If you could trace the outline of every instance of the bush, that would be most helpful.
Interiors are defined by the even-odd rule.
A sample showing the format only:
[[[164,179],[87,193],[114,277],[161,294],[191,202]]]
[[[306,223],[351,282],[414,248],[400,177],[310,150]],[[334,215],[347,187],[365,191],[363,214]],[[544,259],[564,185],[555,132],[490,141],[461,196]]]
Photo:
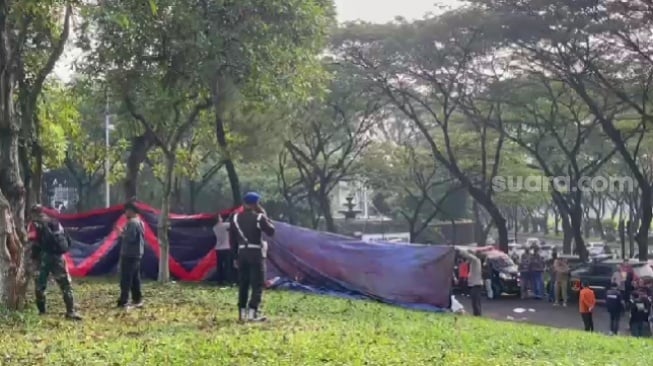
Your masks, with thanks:
[[[86,320],[81,323],[70,323],[62,319],[63,306],[54,287],[50,292],[49,306],[55,313],[39,319],[34,312],[22,317],[6,317],[0,320],[0,364],[13,365],[314,365],[443,365],[451,366],[522,365],[649,365],[650,343],[640,340],[494,321],[469,317],[409,311],[376,303],[276,291],[266,293],[266,313],[272,318],[268,323],[239,325],[236,321],[235,291],[191,284],[162,286],[145,284],[147,307],[126,312],[114,309],[117,285],[84,281],[74,287]]]

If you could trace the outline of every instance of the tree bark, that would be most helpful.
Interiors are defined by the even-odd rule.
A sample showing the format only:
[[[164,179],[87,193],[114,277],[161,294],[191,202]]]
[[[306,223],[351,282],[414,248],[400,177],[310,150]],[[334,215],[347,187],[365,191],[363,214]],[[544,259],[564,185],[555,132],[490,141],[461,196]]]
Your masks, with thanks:
[[[239,178],[233,161],[227,152],[229,147],[226,138],[226,133],[222,116],[217,113],[221,113],[219,107],[215,107],[215,116],[216,136],[218,144],[221,149],[227,155],[224,159],[224,163],[228,176],[232,193],[233,206],[238,205],[241,201],[241,190]]]
[[[5,222],[0,233],[0,276],[2,277],[0,289],[0,300],[5,308],[11,310],[20,310],[24,307],[26,300],[27,277],[26,262],[24,225],[25,203],[25,189],[21,173],[19,151],[20,125],[14,110],[14,92],[13,55],[9,37],[10,33],[7,17],[9,13],[8,4],[0,1],[0,202],[2,209],[0,221]],[[14,237],[9,250],[7,237]],[[8,225],[15,235],[8,234]],[[7,219],[11,219],[12,224],[7,225]]]
[[[215,76],[215,78],[211,84],[211,90],[212,104],[214,111],[216,139],[224,157],[224,163],[228,176],[232,192],[233,205],[239,205],[242,199],[240,183],[234,162],[231,156],[226,136],[226,130],[224,120],[224,114],[225,108],[230,99],[234,87],[230,80],[218,72]]]
[[[166,283],[170,281],[169,261],[170,253],[169,239],[168,234],[170,206],[170,200],[172,192],[173,174],[175,160],[174,149],[171,154],[165,156],[165,168],[161,206],[160,216],[159,218],[157,234],[160,246],[159,263],[158,281],[162,283]]]
[[[566,214],[560,214],[560,220],[562,225],[563,243],[563,253],[568,254],[576,253],[576,249],[572,250],[573,237],[573,231],[569,216]]]
[[[336,233],[337,229],[333,217],[331,210],[331,203],[328,196],[327,192],[318,192],[319,198],[318,198],[320,210],[325,221],[326,230],[329,232]]]
[[[588,255],[587,250],[585,246],[582,227],[583,213],[581,207],[578,203],[575,208],[574,206],[569,214],[570,222],[574,240],[575,248],[581,260],[588,260]]]
[[[648,189],[642,189],[640,199],[640,225],[635,237],[635,241],[637,242],[639,255],[639,260],[644,261],[648,260],[648,237],[651,224],[653,217],[652,207],[653,205],[653,199],[651,190],[649,185]]]
[[[147,156],[147,154],[154,144],[154,140],[149,132],[147,132],[142,135],[133,138],[131,144],[131,149],[126,162],[126,175],[123,183],[125,198],[129,199],[133,197],[137,197],[137,193],[138,181],[141,167]]]

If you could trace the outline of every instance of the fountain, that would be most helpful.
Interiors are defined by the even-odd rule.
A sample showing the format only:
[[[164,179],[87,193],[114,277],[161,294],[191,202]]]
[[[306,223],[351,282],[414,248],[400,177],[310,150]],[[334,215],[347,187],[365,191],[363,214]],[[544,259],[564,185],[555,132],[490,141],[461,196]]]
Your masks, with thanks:
[[[354,198],[351,194],[344,199],[348,202],[343,205],[348,209],[346,210],[340,210],[339,213],[343,214],[345,217],[345,219],[355,219],[357,214],[359,214],[363,211],[359,210],[355,210],[356,204],[352,202]]]

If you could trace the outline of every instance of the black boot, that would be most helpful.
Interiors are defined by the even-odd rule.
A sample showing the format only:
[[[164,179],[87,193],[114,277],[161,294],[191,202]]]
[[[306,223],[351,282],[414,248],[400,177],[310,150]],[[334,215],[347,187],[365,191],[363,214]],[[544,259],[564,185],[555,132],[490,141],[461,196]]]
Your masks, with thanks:
[[[70,320],[74,320],[78,321],[83,319],[82,318],[75,310],[74,303],[74,299],[72,295],[73,294],[64,294],[64,300],[66,308],[66,316],[65,314],[66,319]]]
[[[46,313],[46,303],[43,301],[37,301],[36,303],[39,315],[45,315]]]

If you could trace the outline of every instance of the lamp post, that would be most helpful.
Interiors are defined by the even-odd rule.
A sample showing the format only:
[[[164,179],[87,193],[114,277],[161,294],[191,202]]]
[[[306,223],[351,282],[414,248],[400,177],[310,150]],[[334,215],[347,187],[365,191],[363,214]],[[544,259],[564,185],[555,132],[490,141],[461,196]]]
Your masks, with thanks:
[[[109,180],[110,166],[109,154],[110,150],[110,131],[113,127],[110,122],[109,105],[109,99],[107,95],[106,99],[105,110],[105,127],[104,125],[105,133],[105,165],[104,169],[105,179],[105,206],[106,208],[110,207],[110,184]]]

